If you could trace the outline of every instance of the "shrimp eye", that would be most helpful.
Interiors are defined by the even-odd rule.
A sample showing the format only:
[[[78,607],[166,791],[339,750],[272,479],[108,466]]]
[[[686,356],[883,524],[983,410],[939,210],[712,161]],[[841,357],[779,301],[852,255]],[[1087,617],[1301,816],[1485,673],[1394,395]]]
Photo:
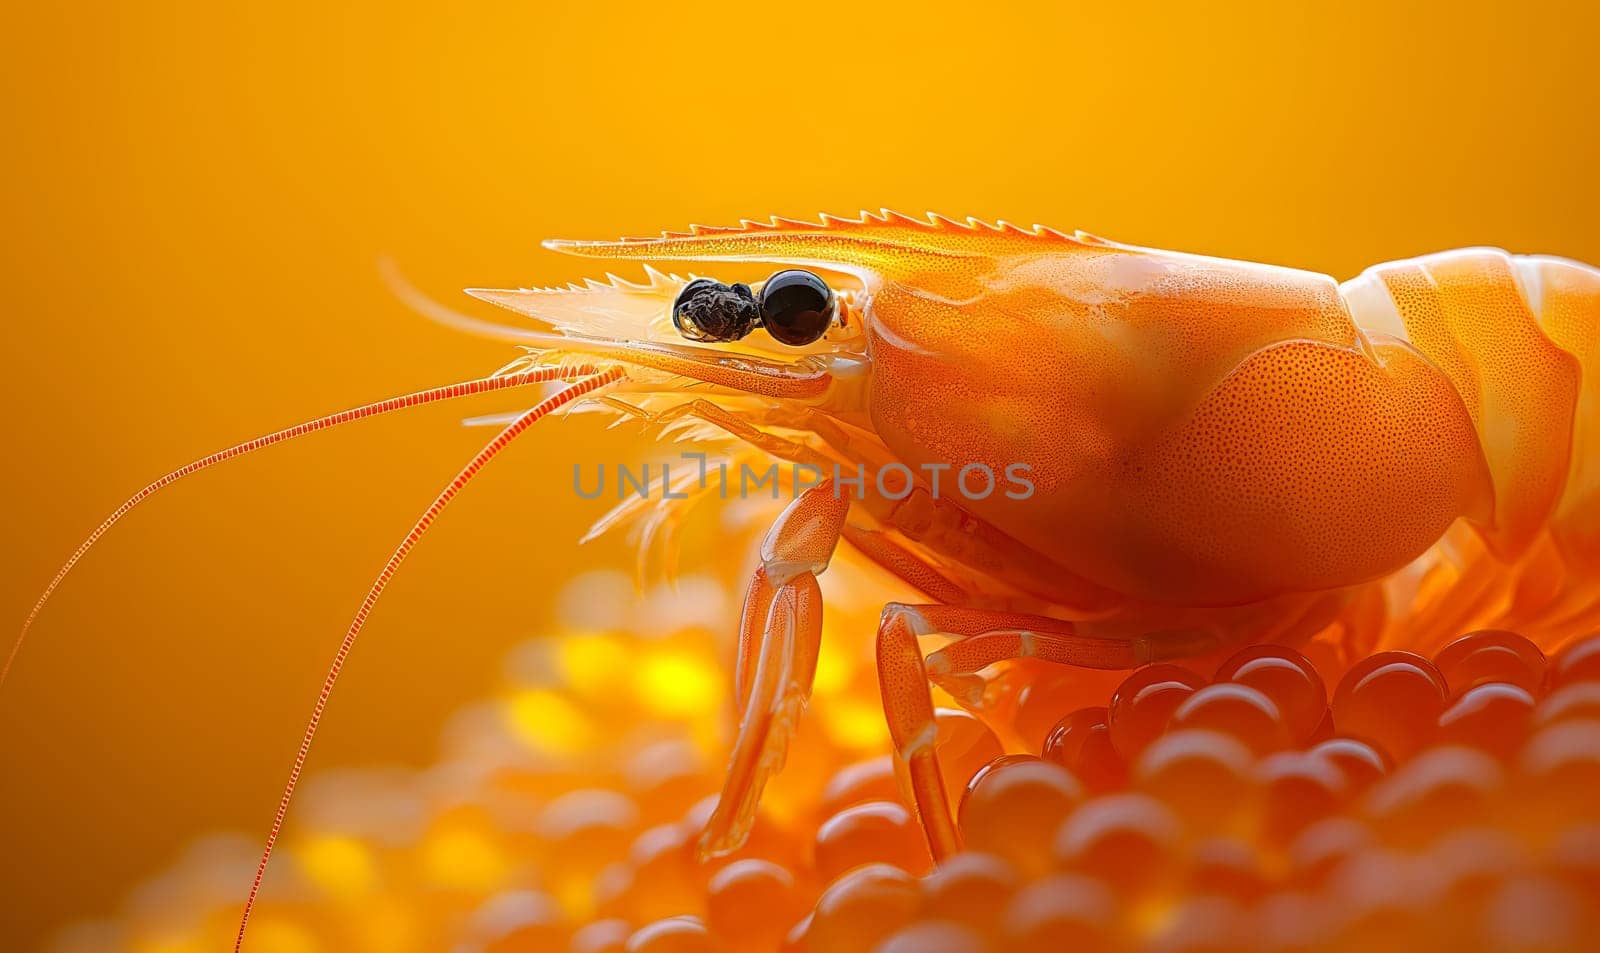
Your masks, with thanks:
[[[761,314],[752,289],[742,282],[728,285],[701,277],[690,282],[679,292],[672,309],[672,319],[675,327],[686,338],[697,341],[726,342],[743,338],[760,322]]]
[[[773,338],[784,344],[795,346],[809,345],[821,338],[835,319],[834,295],[826,283],[815,274],[802,270],[785,270],[772,275],[763,285],[759,300],[760,312],[764,326]]]

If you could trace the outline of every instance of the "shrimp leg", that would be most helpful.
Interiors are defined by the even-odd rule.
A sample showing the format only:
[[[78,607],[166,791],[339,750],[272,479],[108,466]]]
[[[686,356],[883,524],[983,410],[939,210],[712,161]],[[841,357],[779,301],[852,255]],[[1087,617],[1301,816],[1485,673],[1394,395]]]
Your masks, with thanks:
[[[1030,614],[950,606],[891,603],[883,610],[877,636],[877,654],[882,701],[895,752],[908,766],[914,800],[934,859],[941,860],[961,849],[934,749],[936,730],[929,682],[931,678],[961,694],[977,676],[968,674],[996,661],[1027,655],[1078,666],[1102,669],[1131,669],[1145,662],[1149,653],[1142,640],[1094,637],[1081,634],[1075,623]],[[932,634],[951,634],[962,638],[924,660],[917,637]]]
[[[810,694],[821,634],[822,602],[816,576],[826,569],[841,535],[850,504],[835,494],[832,482],[826,482],[803,492],[784,510],[761,543],[761,562],[749,585],[740,626],[739,649],[735,678],[741,717],[726,779],[719,801],[699,841],[700,855],[708,857],[729,853],[743,844],[753,823],[760,794],[768,779],[781,768],[793,730]]]

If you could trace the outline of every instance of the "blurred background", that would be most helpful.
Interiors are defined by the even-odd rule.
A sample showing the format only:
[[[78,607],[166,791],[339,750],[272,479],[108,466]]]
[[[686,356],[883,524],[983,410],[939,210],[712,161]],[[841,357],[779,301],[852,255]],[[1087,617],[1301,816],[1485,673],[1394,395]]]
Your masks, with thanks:
[[[5,404],[0,618],[14,628],[65,555],[124,496],[158,474],[227,444],[353,403],[488,372],[512,356],[505,345],[460,337],[414,316],[384,287],[376,263],[387,255],[425,292],[484,314],[457,289],[569,281],[585,266],[538,250],[541,237],[613,237],[700,222],[885,207],[1079,228],[1131,242],[1351,274],[1376,261],[1479,243],[1600,262],[1600,88],[1592,72],[1600,19],[1593,5],[1570,3],[1116,4],[853,4],[377,3],[153,3],[15,6],[0,39],[5,148],[0,150]],[[127,889],[201,830],[264,831],[324,668],[366,585],[422,506],[489,435],[459,427],[461,417],[519,407],[510,393],[361,423],[209,472],[154,499],[79,567],[42,619],[0,702],[0,947],[31,950],[64,921],[112,912]],[[605,501],[576,501],[568,489],[573,462],[643,459],[630,437],[575,419],[541,424],[458,502],[396,580],[350,664],[313,753],[313,766],[426,762],[446,713],[484,690],[506,648],[538,629],[562,583],[579,569],[629,563],[620,541],[575,545]]]

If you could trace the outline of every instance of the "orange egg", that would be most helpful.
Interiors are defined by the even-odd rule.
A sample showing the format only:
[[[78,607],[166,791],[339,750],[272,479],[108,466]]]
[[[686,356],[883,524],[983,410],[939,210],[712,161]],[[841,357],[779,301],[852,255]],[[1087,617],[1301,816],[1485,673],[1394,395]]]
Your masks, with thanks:
[[[1478,748],[1500,759],[1510,758],[1520,747],[1528,732],[1534,710],[1534,698],[1527,690],[1508,682],[1489,682],[1477,685],[1461,693],[1439,718],[1437,740],[1440,744],[1459,744]]]
[[[1474,935],[1489,950],[1593,950],[1598,924],[1592,900],[1557,878],[1538,874],[1525,874],[1504,879],[1485,897]]]
[[[1224,662],[1215,675],[1215,681],[1242,684],[1262,692],[1276,705],[1288,729],[1292,742],[1303,742],[1309,739],[1326,716],[1328,705],[1326,687],[1315,666],[1302,654],[1284,646],[1272,645],[1253,645],[1240,650]]]
[[[710,933],[705,924],[695,917],[683,916],[658,920],[643,927],[630,936],[624,948],[627,953],[721,953],[725,948]]]
[[[1020,879],[1014,867],[997,855],[968,849],[952,855],[924,878],[921,885],[923,915],[930,918],[954,921],[978,929],[985,935],[993,935],[998,926],[1001,913],[1019,885]]]
[[[1017,735],[1030,750],[1040,750],[1049,732],[1070,712],[1082,707],[1104,704],[1121,680],[1116,673],[1074,669],[1051,665],[1040,667],[1041,671],[1018,690],[1012,726]]]
[[[1445,679],[1452,697],[1457,697],[1477,685],[1500,682],[1516,685],[1530,693],[1537,694],[1543,683],[1547,666],[1545,655],[1534,643],[1517,633],[1503,630],[1481,630],[1466,635],[1444,647],[1435,656],[1435,663],[1440,673]]]
[[[552,856],[564,858],[564,868],[570,870],[578,866],[598,868],[605,858],[619,856],[638,828],[639,812],[633,800],[618,792],[599,788],[590,788],[571,792],[556,798],[543,807],[535,819],[536,831],[549,847]]]
[[[1116,903],[1110,891],[1096,879],[1082,874],[1057,874],[1029,884],[1017,893],[1004,912],[1002,922],[1003,949],[1020,953],[1100,953],[1111,949]]]
[[[1292,842],[1288,851],[1288,880],[1298,887],[1314,889],[1320,888],[1332,872],[1338,868],[1348,859],[1372,847],[1376,842],[1376,835],[1368,825],[1354,818],[1336,816],[1322,819],[1307,826]]]
[[[1497,760],[1475,748],[1454,745],[1427,750],[1372,786],[1363,799],[1362,812],[1387,843],[1406,846],[1424,846],[1446,831],[1481,822],[1504,783],[1504,774]]]
[[[1243,912],[1232,899],[1214,896],[1192,896],[1181,898],[1150,925],[1154,927],[1145,945],[1150,949],[1164,953],[1233,953],[1247,944],[1248,930]]]
[[[1397,759],[1407,758],[1421,748],[1434,733],[1439,715],[1444,711],[1447,690],[1443,678],[1427,659],[1410,652],[1391,651],[1377,653],[1353,666],[1340,683],[1332,704],[1334,721],[1339,734],[1367,741]]]
[[[1079,806],[1057,832],[1054,842],[1054,854],[1059,864],[1102,880],[1119,890],[1133,891],[1161,882],[1171,876],[1170,859],[1181,841],[1183,832],[1179,819],[1166,804],[1146,794],[1122,793],[1092,799]]]
[[[1130,762],[1165,730],[1170,717],[1179,705],[1198,689],[1206,684],[1206,680],[1194,672],[1176,665],[1161,663],[1143,667],[1130,675],[1116,689],[1109,706],[1109,725],[1112,742],[1123,759]]]
[[[1441,889],[1441,876],[1430,865],[1408,853],[1377,846],[1350,856],[1333,871],[1324,890],[1324,899],[1337,913],[1324,942],[1333,949],[1353,951],[1379,950],[1401,952],[1408,950],[1438,950],[1450,948],[1431,929],[1429,912]]]
[[[1342,772],[1329,760],[1308,752],[1281,752],[1264,759],[1255,766],[1255,781],[1260,793],[1258,826],[1263,838],[1270,844],[1287,845],[1309,825],[1334,813],[1347,796],[1348,784]]]
[[[1184,730],[1168,734],[1146,748],[1133,767],[1133,784],[1138,790],[1162,799],[1196,836],[1229,832],[1247,821],[1254,791],[1251,773],[1254,760],[1249,749],[1233,736],[1212,731]]]
[[[700,799],[714,793],[715,787],[708,765],[703,763],[694,745],[681,739],[649,745],[632,754],[623,768],[624,780],[640,811],[643,824],[658,824],[679,817]]]
[[[982,935],[965,925],[939,920],[926,920],[905,927],[876,948],[875,953],[985,953],[990,946]]]
[[[1600,903],[1600,823],[1588,822],[1570,826],[1556,834],[1548,848],[1546,866],[1549,871],[1580,890],[1594,903]]]
[[[1213,837],[1197,842],[1190,850],[1186,885],[1189,896],[1216,896],[1243,902],[1255,902],[1265,895],[1271,886],[1256,850],[1247,842],[1229,837]]]
[[[558,947],[568,941],[570,931],[564,922],[560,906],[551,898],[537,891],[517,890],[502,893],[491,898],[471,914],[468,930],[480,939],[482,953],[516,953],[521,950]]]
[[[1167,731],[1174,732],[1187,729],[1217,731],[1239,740],[1258,755],[1282,749],[1290,743],[1290,732],[1278,708],[1264,692],[1243,684],[1231,683],[1215,683],[1195,691],[1175,709],[1169,721]]]
[[[799,891],[793,874],[773,862],[757,859],[747,859],[734,862],[722,868],[708,882],[706,898],[706,921],[711,930],[734,951],[762,951],[774,949],[807,911],[808,904]]]
[[[1051,837],[1074,806],[1084,798],[1083,787],[1073,775],[1059,764],[1025,756],[1008,756],[987,766],[974,778],[959,806],[958,819],[964,841],[969,848],[993,853],[1007,860],[1025,875],[1037,876],[1051,867]]]
[[[1524,871],[1529,865],[1527,852],[1521,839],[1501,829],[1488,827],[1468,827],[1445,831],[1421,856],[1421,861],[1441,875],[1441,902],[1461,911],[1477,911],[1504,878]]]
[[[1091,793],[1102,793],[1122,787],[1126,783],[1127,767],[1111,742],[1108,708],[1103,707],[1081,709],[1062,718],[1049,732],[1042,747],[1042,758],[1064,766],[1076,776]]]
[[[632,933],[632,929],[624,919],[603,919],[590,922],[574,932],[569,944],[569,953],[624,953],[627,942]]]
[[[924,872],[932,865],[923,831],[907,810],[897,802],[875,801],[855,805],[840,812],[823,823],[816,832],[814,850],[817,876],[826,883],[858,865],[880,862],[916,873]]]
[[[893,756],[886,754],[881,756],[849,765],[837,771],[829,780],[822,794],[820,808],[822,817],[830,817],[847,807],[868,801],[903,801]]]
[[[1310,749],[1310,754],[1328,762],[1338,769],[1345,780],[1348,793],[1353,795],[1362,794],[1372,783],[1389,772],[1390,761],[1382,752],[1365,742],[1351,738],[1335,737],[1319,743]]]
[[[805,937],[808,950],[831,953],[870,953],[881,942],[912,921],[921,905],[917,881],[905,871],[887,864],[874,863],[851,870],[829,885],[817,902]]]
[[[1600,820],[1600,753],[1600,720],[1572,719],[1552,723],[1542,727],[1530,737],[1519,755],[1516,763],[1518,808],[1515,816],[1530,835],[1542,840],[1571,827]]]
[[[1534,725],[1541,726],[1560,721],[1578,719],[1600,719],[1600,680],[1574,682],[1556,689],[1539,701],[1534,712]]]
[[[1595,633],[1574,641],[1559,651],[1551,661],[1547,675],[1548,687],[1555,688],[1581,681],[1600,681],[1600,633]]]
[[[1004,754],[1000,741],[993,731],[982,721],[967,711],[940,707],[935,712],[936,736],[935,745],[949,803],[957,805],[973,776],[986,765]]]
[[[695,831],[680,823],[659,825],[641,833],[630,846],[627,855],[632,878],[628,893],[629,911],[636,921],[648,921],[702,912],[704,875],[695,860],[693,843]]]

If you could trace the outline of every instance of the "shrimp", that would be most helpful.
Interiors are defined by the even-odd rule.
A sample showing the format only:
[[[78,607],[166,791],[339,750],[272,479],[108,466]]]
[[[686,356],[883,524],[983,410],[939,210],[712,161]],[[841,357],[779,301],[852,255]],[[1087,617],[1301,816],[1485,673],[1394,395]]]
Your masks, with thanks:
[[[406,406],[535,383],[571,383],[510,423],[434,500],[383,567],[341,643],[299,748],[240,921],[239,942],[335,679],[387,582],[443,508],[506,444],[549,413],[581,405],[793,465],[790,502],[763,538],[743,603],[734,676],[739,718],[724,788],[698,844],[703,857],[729,853],[746,840],[766,781],[778,771],[809,696],[825,611],[818,579],[843,541],[927,596],[926,603],[886,605],[875,638],[884,715],[932,855],[941,860],[961,847],[939,770],[930,684],[980,710],[991,666],[1022,658],[1115,671],[1265,640],[1291,644],[1336,627],[1353,652],[1407,630],[1412,645],[1478,624],[1517,626],[1552,648],[1600,621],[1600,270],[1572,261],[1471,248],[1376,266],[1344,284],[1315,272],[1129,246],[1085,234],[882,212],[808,222],[779,219],[615,241],[546,241],[546,248],[584,258],[646,261],[643,283],[612,277],[557,289],[471,289],[470,295],[538,320],[542,329],[502,326],[439,310],[444,321],[523,343],[527,352],[495,375],[339,413],[210,455],[145,487],[95,530],[45,590],[22,633],[88,548],[142,499],[189,473],[295,436]],[[754,286],[664,274],[648,262],[762,263],[783,268]],[[671,523],[694,493],[626,503],[611,519]],[[945,643],[926,655],[919,639],[935,634]]]

